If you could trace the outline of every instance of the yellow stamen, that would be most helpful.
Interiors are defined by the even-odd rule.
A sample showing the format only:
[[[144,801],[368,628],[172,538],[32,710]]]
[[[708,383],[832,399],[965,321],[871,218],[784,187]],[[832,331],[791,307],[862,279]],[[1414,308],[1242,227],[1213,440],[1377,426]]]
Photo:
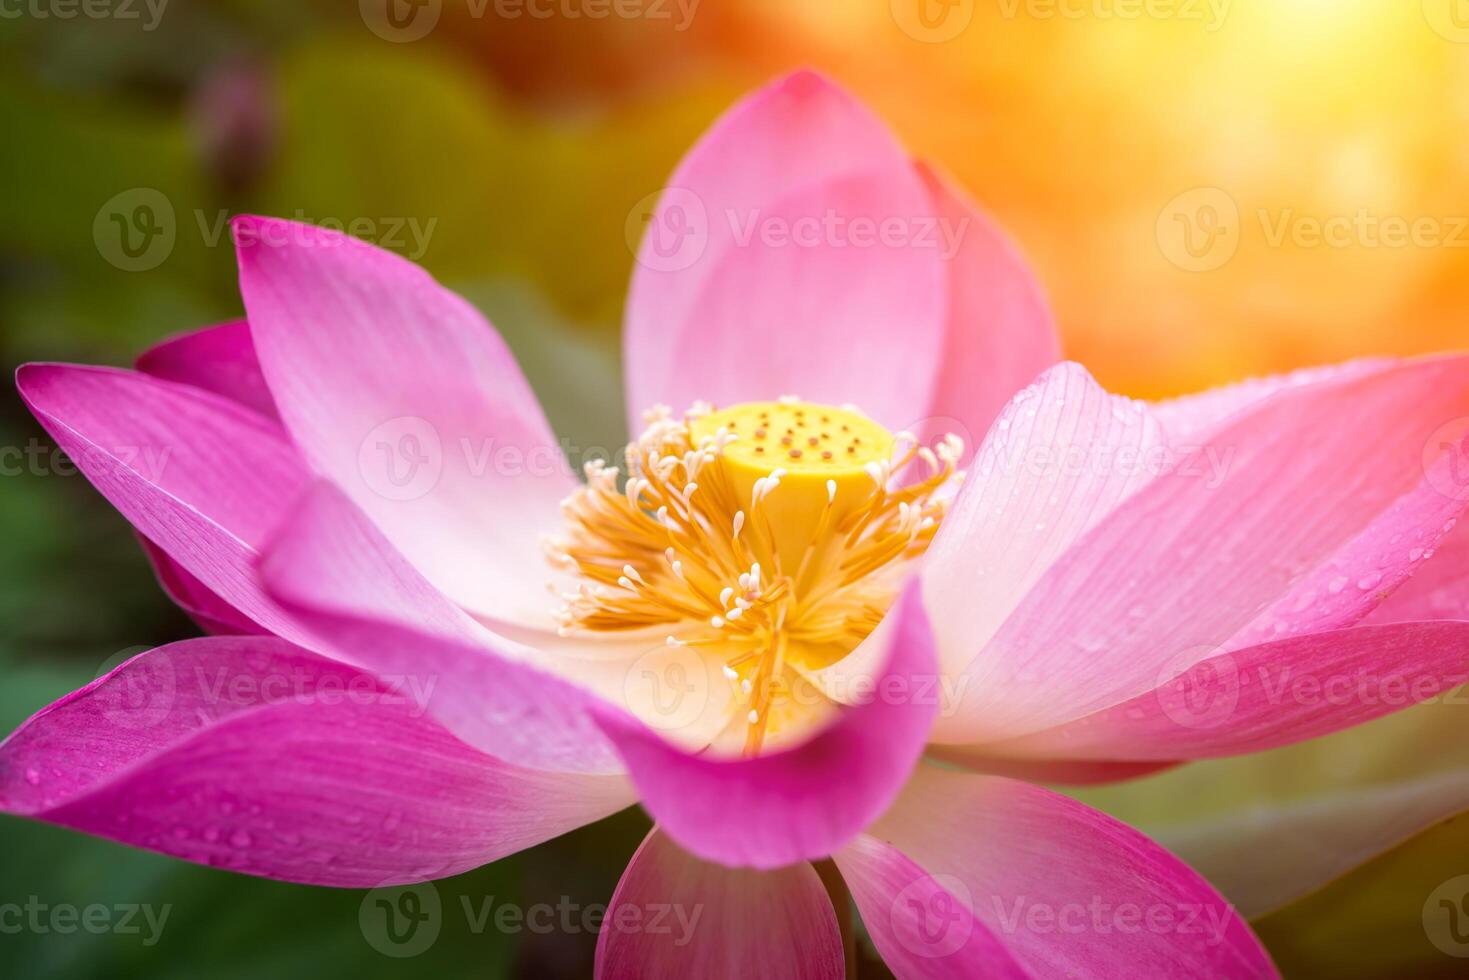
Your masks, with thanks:
[[[805,677],[841,659],[874,629],[893,598],[907,565],[924,552],[945,512],[939,489],[953,478],[963,444],[950,435],[931,451],[909,437],[895,436],[855,410],[782,399],[715,411],[699,407],[677,420],[664,408],[648,414],[649,429],[626,450],[627,482],[619,489],[619,470],[596,463],[586,467],[588,482],[565,502],[567,534],[550,545],[552,559],[583,579],[560,613],[564,632],[623,633],[656,628],[670,645],[695,648],[708,656],[736,693],[732,726],[743,726],[742,751],[754,756],[783,734],[794,734],[816,690]]]

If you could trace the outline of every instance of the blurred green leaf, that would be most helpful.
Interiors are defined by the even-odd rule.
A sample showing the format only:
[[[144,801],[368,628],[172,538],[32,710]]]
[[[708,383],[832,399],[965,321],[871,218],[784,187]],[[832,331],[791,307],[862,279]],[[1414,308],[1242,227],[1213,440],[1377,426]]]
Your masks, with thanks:
[[[1377,980],[1456,978],[1469,973],[1469,819],[1458,817],[1437,824],[1309,896],[1253,923],[1286,977],[1350,977]]]
[[[290,52],[279,64],[283,125],[280,159],[251,204],[267,214],[316,222],[359,223],[367,236],[420,262],[446,282],[513,277],[527,278],[573,321],[611,329],[619,312],[632,267],[634,241],[628,242],[628,217],[640,200],[659,190],[678,159],[734,94],[731,86],[694,86],[602,117],[557,120],[528,115],[504,102],[470,66],[426,49],[368,43],[354,35],[313,40]]]
[[[1469,807],[1469,742],[1463,736],[1469,717],[1469,694],[1463,688],[1426,703],[1331,736],[1254,755],[1194,763],[1146,779],[1071,793],[1150,834],[1210,879],[1247,917],[1268,924],[1267,938],[1289,956],[1299,975],[1406,976],[1409,972],[1338,973],[1330,964],[1351,961],[1355,949],[1366,963],[1394,963],[1400,955],[1404,971],[1423,954],[1421,910],[1430,890],[1443,879],[1466,871],[1461,829],[1450,829],[1442,822]],[[1381,930],[1404,930],[1404,923],[1416,923],[1418,941],[1382,948]],[[1362,882],[1373,882],[1371,891],[1357,891]]]

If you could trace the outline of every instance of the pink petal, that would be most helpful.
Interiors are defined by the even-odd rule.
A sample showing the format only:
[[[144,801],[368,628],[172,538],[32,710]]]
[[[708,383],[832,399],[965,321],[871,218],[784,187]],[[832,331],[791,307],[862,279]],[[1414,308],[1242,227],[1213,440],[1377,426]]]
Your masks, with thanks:
[[[35,363],[20,368],[16,383],[28,407],[87,477],[135,527],[230,608],[272,632],[293,639],[300,635],[287,618],[259,589],[253,569],[257,549],[307,480],[296,453],[273,422],[220,396],[195,388],[121,370]]]
[[[1415,574],[1465,508],[1465,500],[1443,493],[1451,460],[1444,458],[1410,491],[1389,504],[1365,529],[1231,639],[1226,647],[1233,650],[1281,638],[1353,626],[1374,610]]]
[[[273,419],[279,418],[270,390],[260,369],[247,321],[239,320],[179,335],[163,341],[138,356],[137,369],[152,376],[200,387],[236,401]]]
[[[222,637],[183,641],[147,653],[38,713],[0,746],[0,805],[4,810],[193,861],[272,878],[332,886],[367,887],[453,875],[548,839],[623,808],[631,799],[623,779],[524,771],[475,752],[422,715],[425,692],[408,678],[374,678],[271,637]]]
[[[1220,651],[1235,634],[1331,558],[1424,478],[1423,449],[1431,433],[1446,421],[1469,412],[1469,358],[1445,358],[1414,362],[1378,373],[1281,392],[1210,437],[1200,453],[1147,484],[1069,549],[1037,583],[967,672],[966,703],[957,723],[942,728],[940,742],[968,744],[1038,731],[1128,700]]]
[[[756,230],[747,244],[730,248],[714,260],[688,323],[657,339],[636,331],[628,339],[629,350],[658,341],[672,350],[670,373],[629,389],[629,408],[637,397],[683,409],[702,399],[720,406],[793,394],[822,404],[857,404],[864,412],[896,431],[924,421],[942,350],[947,302],[939,248],[903,243],[844,247],[827,241],[820,232],[808,245],[765,245]],[[798,226],[833,214],[849,222],[895,220],[907,228],[932,208],[912,170],[905,164],[901,169],[813,184],[730,219],[745,223],[758,220],[762,227]]]
[[[726,405],[792,393],[813,401],[854,404],[895,429],[923,419],[942,343],[946,305],[942,251],[929,197],[908,159],[884,127],[851,97],[820,77],[803,71],[754,94],[729,112],[697,145],[671,177],[643,242],[628,301],[625,329],[627,401],[631,429],[640,432],[642,412],[661,402],[681,411],[698,399]],[[773,244],[767,233],[789,222],[814,220],[821,226],[807,244]],[[852,224],[858,219],[901,225],[904,245],[859,237]],[[680,251],[665,250],[682,227],[689,229]],[[831,214],[842,222],[835,231],[821,223]]]
[[[219,394],[278,421],[278,413],[256,357],[247,322],[238,320],[181,334],[162,341],[139,356],[135,365],[140,372],[166,380],[189,384]],[[208,632],[219,634],[260,633],[261,629],[208,589],[191,574],[145,538],[140,539],[162,586],[172,599]]]
[[[932,617],[944,669],[956,675],[970,663],[1043,574],[1067,548],[1160,470],[1167,457],[1160,430],[1141,403],[1106,393],[1081,366],[1070,362],[1056,365],[1012,398],[987,436],[969,470],[966,482],[930,549],[923,573],[926,603]]]
[[[925,433],[931,438],[953,432],[963,437],[970,453],[981,442],[1001,408],[1018,392],[1059,359],[1059,338],[1038,282],[1012,243],[949,181],[923,164],[918,169],[933,199],[940,226],[958,241],[958,251],[946,264],[949,283],[948,320],[944,353],[929,412],[931,419]]]
[[[1369,623],[1440,619],[1469,620],[1469,519],[1461,518],[1441,528],[1443,535],[1435,546],[1417,555],[1418,562],[1412,577],[1378,607],[1365,621]]]
[[[312,468],[340,486],[428,578],[462,605],[487,615],[537,623],[550,622],[538,535],[560,526],[559,502],[576,483],[530,389],[506,346],[479,313],[412,263],[349,236],[283,221],[253,217],[235,220],[242,289],[260,362],[287,427]]]
[[[1305,368],[1284,374],[1252,379],[1150,404],[1153,414],[1162,424],[1171,441],[1177,444],[1196,443],[1244,412],[1257,409],[1268,397],[1303,386],[1364,376],[1390,368],[1402,362],[1384,358],[1366,358],[1338,364]]]
[[[530,768],[587,773],[617,773],[623,768],[610,743],[591,719],[592,705],[613,710],[585,691],[534,666],[535,651],[494,634],[464,614],[425,580],[335,486],[321,482],[304,496],[261,561],[261,575],[268,591],[312,633],[314,646],[381,675],[403,673],[432,679],[436,687],[428,710],[459,737],[489,755]]]
[[[1256,937],[1219,894],[1194,872],[1145,836],[1075,801],[1035,786],[999,777],[959,774],[923,765],[892,809],[875,824],[870,835],[893,846],[947,891],[960,897],[982,925],[1001,940],[1021,967],[1033,976],[1091,978],[1140,977],[1161,980],[1207,977],[1251,978],[1277,975]],[[837,856],[845,874],[851,858],[846,850]]]
[[[641,413],[664,397],[659,393],[674,373],[674,340],[693,324],[697,302],[718,256],[733,247],[734,229],[722,216],[767,207],[799,187],[871,170],[895,169],[906,165],[907,158],[888,130],[856,100],[825,78],[803,70],[756,91],[727,111],[688,153],[670,178],[643,241],[630,287],[625,324],[625,365],[630,430],[642,429]],[[673,231],[686,219],[703,232],[675,254],[661,251],[657,233]]]
[[[766,869],[827,856],[861,830],[890,803],[917,760],[938,705],[931,633],[915,581],[905,590],[880,628],[888,633],[890,649],[884,674],[875,678],[866,702],[843,710],[833,724],[800,746],[752,758],[723,759],[683,752],[642,725],[598,711],[597,718],[622,755],[645,806],[668,835],[693,854],[722,864]]]
[[[1304,635],[1228,652],[1199,663],[1183,675],[1126,702],[1050,730],[985,747],[987,754],[1036,758],[1161,761],[1257,752],[1351,727],[1455,690],[1469,675],[1469,622],[1441,621],[1368,626]]]
[[[814,868],[805,861],[772,871],[733,869],[702,861],[680,850],[666,834],[656,827],[637,850],[619,883],[605,915],[597,944],[596,980],[692,980],[696,978],[790,978],[794,980],[840,980],[845,975],[842,943],[835,911]]]
[[[1039,783],[1072,786],[1092,786],[1129,781],[1157,773],[1180,764],[1177,760],[1140,762],[1061,759],[1046,757],[1021,757],[1003,754],[999,742],[973,746],[931,745],[926,754],[929,758],[987,774],[1003,776]]]
[[[888,967],[899,977],[938,980],[983,977],[1001,980],[1032,977],[1015,961],[1002,940],[976,917],[961,882],[935,879],[891,845],[867,835],[859,835],[834,856],[858,908],[871,939]]]
[[[253,622],[210,590],[191,573],[145,537],[138,535],[141,546],[153,566],[160,585],[171,600],[181,608],[206,632],[221,635],[264,634],[265,630]]]

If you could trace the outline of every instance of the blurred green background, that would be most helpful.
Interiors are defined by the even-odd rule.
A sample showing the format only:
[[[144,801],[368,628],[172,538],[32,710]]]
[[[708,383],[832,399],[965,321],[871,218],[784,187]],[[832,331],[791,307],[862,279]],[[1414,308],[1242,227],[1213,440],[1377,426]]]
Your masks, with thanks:
[[[642,17],[592,16],[580,0],[540,4],[551,16],[497,16],[495,5],[426,0],[397,9],[435,14],[423,37],[385,21],[383,1],[107,0],[93,17],[61,0],[0,3],[0,356],[7,370],[34,359],[124,364],[163,336],[241,315],[225,216],[244,210],[342,226],[411,257],[481,307],[507,338],[561,433],[583,447],[621,443],[617,324],[633,259],[628,220],[709,122],[740,93],[802,63],[827,69],[890,119],[905,141],[953,171],[1020,240],[1054,299],[1068,351],[1115,389],[1146,397],[1357,354],[1464,346],[1469,254],[1447,250],[1290,250],[1246,234],[1232,263],[1200,275],[1172,264],[1154,226],[1170,199],[1194,186],[1222,186],[1241,203],[1350,214],[1359,206],[1440,216],[1469,213],[1467,53],[1408,0],[1242,2],[1218,25],[1006,16],[1003,4],[961,4],[973,21],[954,38],[917,37],[902,29],[901,0],[790,4],[764,0],[645,3]],[[0,903],[168,905],[162,937],[25,930],[0,934],[0,975],[33,977],[402,975],[589,976],[595,935],[475,932],[459,901],[605,903],[648,822],[634,811],[437,887],[447,915],[438,942],[413,960],[383,956],[357,926],[362,894],[255,881],[11,819],[0,820]],[[9,388],[0,399],[0,445],[14,449],[0,485],[0,728],[4,731],[135,650],[197,633],[163,597],[127,526],[80,477],[57,470],[48,442]],[[1310,746],[1088,797],[1165,838],[1238,817],[1268,849],[1276,817],[1298,803],[1354,808],[1356,790],[1463,772],[1463,712],[1441,707]],[[1420,906],[1436,882],[1467,871],[1461,827],[1451,822],[1258,925],[1290,976],[1462,976],[1466,970],[1426,942]],[[148,203],[167,231],[139,253],[125,247],[110,216]],[[869,955],[861,975],[885,975]]]

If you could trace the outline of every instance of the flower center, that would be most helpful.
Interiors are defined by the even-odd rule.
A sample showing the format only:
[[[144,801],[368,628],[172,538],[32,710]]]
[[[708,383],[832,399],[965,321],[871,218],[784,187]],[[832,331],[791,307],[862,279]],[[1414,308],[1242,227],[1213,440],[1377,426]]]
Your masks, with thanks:
[[[938,491],[963,476],[955,470],[963,443],[949,435],[931,450],[906,433],[893,435],[859,411],[786,399],[743,404],[719,411],[700,404],[679,419],[662,407],[647,414],[648,429],[626,449],[627,479],[620,484],[620,470],[595,462],[586,466],[587,483],[564,502],[567,532],[549,545],[552,558],[580,579],[559,613],[563,633],[622,634],[657,629],[669,645],[698,648],[737,690],[738,711],[730,721],[747,754],[756,754],[783,731],[796,731],[815,705],[828,703],[812,676],[846,656],[875,628],[895,596],[908,564],[925,551],[943,517],[948,496]]]

